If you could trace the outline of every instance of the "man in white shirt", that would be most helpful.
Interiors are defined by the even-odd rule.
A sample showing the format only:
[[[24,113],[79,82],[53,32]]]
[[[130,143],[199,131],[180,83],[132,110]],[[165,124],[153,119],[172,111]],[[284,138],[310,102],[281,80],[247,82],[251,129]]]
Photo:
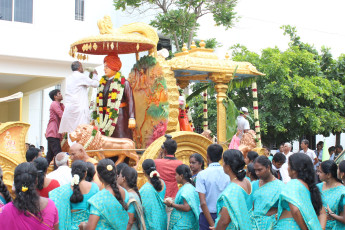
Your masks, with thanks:
[[[289,182],[291,179],[288,172],[288,161],[289,157],[293,154],[291,151],[292,146],[291,145],[291,144],[287,142],[284,144],[283,151],[283,152],[286,158],[286,161],[282,166],[280,170],[281,175],[282,177],[282,181],[285,183]]]
[[[72,176],[71,173],[71,168],[69,168],[68,163],[69,156],[68,155],[66,152],[61,152],[56,155],[55,160],[56,164],[58,168],[47,175],[47,178],[54,179],[58,181],[60,185],[60,186],[71,183]]]
[[[314,165],[316,165],[319,161],[314,151],[308,148],[309,144],[309,141],[305,139],[303,141],[302,139],[301,145],[300,145],[302,149],[301,152],[302,153],[304,153],[308,155],[311,159]]]
[[[248,120],[245,118],[249,115],[248,110],[246,107],[241,107],[240,110],[240,114],[237,118],[237,123],[238,137],[241,139],[244,133],[246,133],[249,129],[250,131],[250,126]]]
[[[65,104],[65,109],[60,124],[59,133],[69,133],[74,131],[79,125],[84,124],[90,124],[90,114],[88,97],[88,93],[87,91],[88,87],[98,87],[99,83],[97,76],[97,71],[93,71],[93,79],[90,79],[88,75],[84,73],[82,65],[79,61],[74,61],[71,66],[73,73],[66,78],[66,89],[64,98]]]

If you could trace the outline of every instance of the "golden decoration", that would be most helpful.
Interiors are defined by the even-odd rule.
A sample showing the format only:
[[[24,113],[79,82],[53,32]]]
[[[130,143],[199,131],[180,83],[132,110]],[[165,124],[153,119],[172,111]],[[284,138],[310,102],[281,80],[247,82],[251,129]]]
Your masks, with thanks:
[[[206,45],[207,44],[203,41],[205,40],[201,40],[201,42],[199,44],[200,48],[204,49]]]
[[[109,43],[107,43],[107,48],[109,51]]]
[[[94,50],[97,50],[98,47],[96,43],[95,42],[93,46]]]
[[[110,46],[113,51],[114,48],[114,43],[112,42]]]
[[[28,191],[28,187],[24,186],[23,185],[21,191],[24,192]]]
[[[229,59],[230,57],[228,53],[228,51],[225,56],[226,59]]]
[[[188,54],[189,53],[188,50],[187,45],[185,42],[182,49],[183,53]]]
[[[196,43],[195,45],[195,41],[192,41],[192,43],[190,47],[192,48],[190,49],[194,49],[197,48]]]
[[[139,47],[139,43],[137,43],[137,46],[136,47],[138,52],[140,45]]]
[[[104,16],[104,18],[99,20],[98,20],[97,24],[99,28],[100,34],[114,34],[113,23],[112,25],[111,17],[109,16]]]

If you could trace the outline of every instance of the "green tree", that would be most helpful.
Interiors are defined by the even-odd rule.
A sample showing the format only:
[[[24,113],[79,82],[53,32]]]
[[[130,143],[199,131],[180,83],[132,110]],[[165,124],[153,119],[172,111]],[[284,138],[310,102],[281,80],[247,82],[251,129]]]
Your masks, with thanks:
[[[198,21],[203,15],[212,14],[214,22],[217,26],[222,25],[227,29],[232,27],[237,17],[234,8],[237,4],[237,0],[160,0],[113,0],[115,9],[120,10],[118,9],[126,10],[130,13],[136,11],[155,10],[156,18],[150,23],[168,37],[169,35],[173,40],[177,51],[180,51],[182,43],[187,43],[189,48],[199,26]]]
[[[251,52],[245,47],[238,45],[231,48],[234,61],[248,61],[255,65],[259,71],[267,75],[257,78],[259,106],[259,114],[261,126],[265,132],[262,135],[263,143],[279,143],[294,140],[304,135],[309,136],[320,134],[328,136],[330,132],[340,132],[345,130],[345,118],[343,112],[345,105],[344,82],[340,80],[344,76],[342,71],[345,66],[340,62],[345,60],[340,57],[338,61],[332,59],[329,49],[323,48],[320,55],[312,45],[301,42],[295,28],[290,26],[283,26],[284,33],[290,36],[291,41],[289,47],[286,51],[282,51],[277,48],[267,48],[262,51],[261,55]],[[250,88],[242,88],[240,89],[234,89],[230,96],[238,107],[245,106],[251,107],[251,103],[252,93]],[[335,77],[337,73],[340,77]]]

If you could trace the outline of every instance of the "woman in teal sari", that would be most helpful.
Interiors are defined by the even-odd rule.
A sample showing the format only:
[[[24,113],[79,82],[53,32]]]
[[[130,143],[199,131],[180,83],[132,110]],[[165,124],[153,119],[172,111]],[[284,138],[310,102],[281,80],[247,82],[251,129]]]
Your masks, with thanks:
[[[272,229],[276,222],[275,215],[278,209],[279,197],[284,184],[283,182],[275,178],[272,173],[272,165],[270,160],[265,156],[260,156],[254,160],[254,168],[259,180],[253,182],[252,185],[253,206],[251,219],[252,223],[252,229],[261,230],[267,230]]]
[[[317,185],[321,193],[323,205],[327,210],[328,218],[326,228],[326,230],[333,230],[331,229],[344,230],[345,228],[345,218],[344,214],[345,196],[345,187],[337,177],[337,170],[338,166],[331,159],[326,161],[322,162],[319,168],[318,173],[320,180],[323,182],[318,184]]]
[[[230,149],[232,150],[227,150],[223,153],[223,157],[224,165],[223,163],[224,172],[229,175],[231,182],[221,194],[217,201],[217,209],[216,230],[231,229],[239,229],[244,230],[251,229],[250,217],[248,210],[248,203],[251,199],[250,196],[252,188],[250,182],[245,178],[246,174],[244,168],[245,164],[244,159],[242,153],[238,150]]]
[[[117,177],[115,165],[113,161],[109,159],[104,159],[98,162],[97,171],[100,181],[104,184],[104,188],[90,199],[88,201],[90,208],[90,216],[87,223],[84,222],[78,226],[82,229],[92,230],[97,229],[101,230],[105,229],[109,230],[110,229],[119,230],[126,229],[128,222],[129,218],[127,212],[126,198],[127,192],[120,185],[119,187],[116,181]]]
[[[127,226],[127,230],[142,230],[146,229],[144,214],[139,191],[137,187],[137,171],[133,168],[132,168],[127,165],[124,167],[122,167],[117,179],[118,184],[128,191],[129,195],[129,199],[127,203],[128,207],[128,209],[129,221]]]
[[[315,173],[314,166],[309,156],[303,153],[295,153],[290,156],[288,160],[288,172],[292,180],[285,185],[280,195],[278,208],[277,223],[274,228],[276,230],[287,230],[300,229],[305,230],[310,229],[315,230],[324,229],[326,225],[326,215],[325,210],[322,205],[321,194],[315,183]]]
[[[183,164],[176,167],[176,179],[177,183],[182,185],[177,194],[173,203],[171,200],[166,200],[167,207],[172,207],[174,208],[171,214],[170,219],[169,226],[169,230],[199,230],[199,218],[200,212],[199,207],[200,203],[198,194],[195,190],[194,183],[191,178],[192,178],[192,174],[190,169],[187,165]]]
[[[49,192],[49,196],[54,202],[58,210],[60,222],[59,229],[74,230],[78,230],[80,223],[88,220],[89,216],[89,207],[87,201],[95,194],[99,191],[98,187],[95,183],[91,183],[85,180],[87,169],[86,162],[78,160],[73,162],[71,171],[72,175],[72,183],[64,185],[53,190]]]
[[[145,215],[145,222],[147,230],[167,230],[167,216],[165,208],[165,205],[163,200],[165,196],[165,190],[166,190],[164,181],[159,178],[159,174],[156,170],[155,162],[151,159],[147,159],[143,162],[142,166],[144,174],[148,181],[142,187],[139,191],[142,200],[142,204],[144,209]]]

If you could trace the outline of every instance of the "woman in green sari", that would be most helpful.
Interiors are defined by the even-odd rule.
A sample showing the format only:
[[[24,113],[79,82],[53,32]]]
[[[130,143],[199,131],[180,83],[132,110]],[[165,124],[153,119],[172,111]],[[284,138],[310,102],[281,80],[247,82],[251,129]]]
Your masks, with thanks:
[[[137,187],[137,171],[133,168],[132,168],[127,165],[127,166],[123,167],[118,175],[117,181],[120,186],[121,186],[128,191],[129,195],[129,201],[127,202],[128,208],[129,222],[128,220],[127,230],[142,230],[146,229],[143,209],[141,201],[141,199],[139,191]]]
[[[87,166],[85,162],[80,160],[77,160],[73,162],[71,171],[72,175],[72,183],[64,185],[53,190],[49,194],[50,199],[52,199],[57,207],[60,221],[59,229],[68,230],[79,230],[79,224],[88,220],[89,216],[89,206],[87,202],[92,196],[99,192],[99,188],[97,184],[86,181],[85,179],[87,171]]]
[[[326,230],[330,230],[334,229],[341,230],[345,229],[345,218],[344,214],[345,196],[345,187],[337,177],[337,170],[338,166],[331,159],[326,161],[322,162],[319,168],[318,173],[320,180],[323,182],[318,184],[317,185],[321,193],[323,205],[327,210],[328,218],[326,228]]]
[[[200,212],[199,207],[200,203],[198,194],[195,190],[194,183],[191,178],[192,174],[190,169],[187,165],[183,164],[176,167],[176,179],[177,183],[182,185],[177,194],[173,203],[171,200],[166,200],[165,203],[168,207],[172,207],[174,208],[171,214],[170,219],[169,226],[169,230],[199,230],[199,218]]]
[[[315,173],[314,166],[309,156],[303,153],[295,153],[290,156],[288,160],[288,172],[292,180],[285,185],[280,195],[278,208],[277,223],[274,228],[275,230],[298,229],[306,230],[308,229],[315,230],[324,229],[326,225],[326,215],[325,210],[322,205],[321,194],[315,183]]]
[[[104,159],[98,162],[97,168],[97,172],[100,180],[104,185],[104,189],[99,192],[88,200],[90,207],[90,216],[87,223],[83,222],[83,223],[79,225],[80,229],[92,230],[97,229],[101,230],[106,229],[114,229],[116,230],[121,229],[126,229],[128,222],[129,218],[127,213],[126,196],[128,200],[128,194],[125,189],[118,185],[116,181],[117,177],[115,165],[113,161],[109,159]]]
[[[275,216],[278,210],[279,196],[284,185],[284,183],[273,176],[272,171],[272,164],[270,160],[265,156],[260,156],[254,160],[254,168],[259,180],[252,182],[252,186],[253,206],[251,219],[252,225],[252,229],[261,230],[267,230],[272,229],[276,221]]]
[[[159,174],[156,170],[155,162],[151,159],[147,159],[143,162],[142,166],[144,174],[148,181],[142,187],[139,191],[142,201],[143,209],[144,207],[146,230],[167,230],[167,216],[163,199],[164,199],[165,195],[166,186],[163,180],[159,178]]]
[[[223,154],[223,159],[224,163],[223,165],[224,171],[230,178],[231,182],[221,194],[217,201],[217,209],[216,230],[231,229],[239,229],[244,230],[251,229],[250,218],[248,210],[248,200],[251,200],[250,196],[252,188],[250,182],[245,178],[246,174],[244,168],[245,164],[244,159],[242,153],[238,150],[230,149],[232,150],[226,150]]]

